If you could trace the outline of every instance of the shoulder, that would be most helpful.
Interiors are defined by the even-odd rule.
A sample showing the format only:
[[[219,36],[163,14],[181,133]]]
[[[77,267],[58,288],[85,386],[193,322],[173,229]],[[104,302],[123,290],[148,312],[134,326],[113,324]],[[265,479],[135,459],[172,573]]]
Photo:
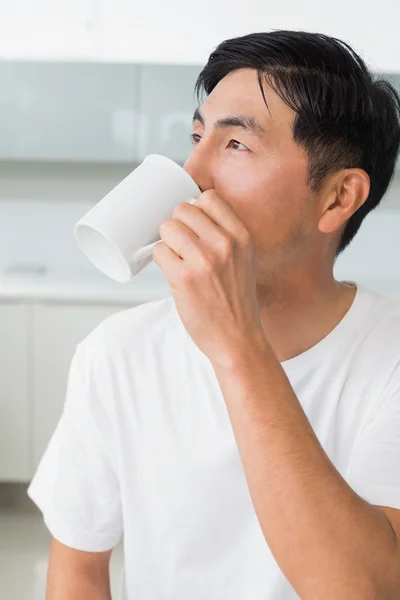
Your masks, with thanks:
[[[98,415],[102,405],[105,412],[112,411],[120,404],[122,397],[127,395],[131,398],[140,391],[140,386],[158,376],[157,365],[166,360],[170,360],[173,354],[172,349],[176,347],[176,340],[181,338],[180,329],[183,325],[177,314],[173,297],[149,302],[121,311],[106,318],[77,345],[70,368],[70,385],[76,386],[79,381],[79,388],[85,397],[85,404],[95,407]],[[141,377],[134,377],[139,372]],[[95,416],[98,421],[101,416]]]
[[[368,325],[367,329],[371,338],[380,342],[379,350],[389,352],[400,357],[400,298],[390,297],[363,287],[362,291],[368,303]]]
[[[144,346],[155,343],[162,331],[176,332],[181,324],[172,295],[158,300],[150,301],[118,312],[105,319],[80,342],[79,347],[84,353],[95,354],[104,353],[108,355],[124,350],[132,353],[143,350]]]
[[[388,391],[394,387],[400,387],[400,299],[386,296],[366,288],[362,288],[365,311],[365,319],[363,320],[357,335],[357,341],[355,349],[360,360],[358,362],[363,379],[367,381],[372,378],[371,384],[374,388],[376,383],[382,387],[383,396],[387,396]]]

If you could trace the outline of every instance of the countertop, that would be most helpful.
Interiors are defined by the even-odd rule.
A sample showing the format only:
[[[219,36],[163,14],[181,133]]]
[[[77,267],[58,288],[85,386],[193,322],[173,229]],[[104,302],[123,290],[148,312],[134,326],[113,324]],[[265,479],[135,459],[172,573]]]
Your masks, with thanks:
[[[172,295],[167,281],[162,275],[156,276],[152,273],[148,274],[144,270],[129,283],[118,283],[101,274],[97,276],[72,273],[63,275],[54,273],[25,275],[0,275],[0,302],[9,300],[26,301],[94,303],[98,304],[136,304],[158,299]]]
[[[124,284],[118,283],[101,274],[84,275],[79,273],[61,274],[50,273],[26,275],[0,275],[0,302],[7,302],[11,301],[26,302],[34,301],[41,302],[107,304],[120,304],[124,305],[137,304],[163,298],[171,295],[169,284],[161,272],[156,272],[152,269],[145,269],[130,282]],[[400,298],[400,282],[387,281],[387,282],[370,281],[354,278],[352,279],[370,289],[391,297]]]

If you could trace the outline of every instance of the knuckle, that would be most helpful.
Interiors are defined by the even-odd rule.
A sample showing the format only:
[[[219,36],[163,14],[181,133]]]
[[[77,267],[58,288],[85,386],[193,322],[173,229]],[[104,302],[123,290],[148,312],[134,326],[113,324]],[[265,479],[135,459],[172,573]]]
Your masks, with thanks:
[[[191,271],[190,270],[186,268],[186,269],[182,268],[178,276],[179,284],[183,286],[187,286],[191,284],[193,279],[193,275]]]
[[[163,221],[160,226],[159,229],[159,233],[164,232],[170,228],[173,221],[172,219],[168,219],[164,221]]]
[[[199,260],[199,267],[202,272],[207,272],[205,273],[211,272],[214,267],[214,262],[215,262],[212,256],[208,254],[202,254],[200,255]]]
[[[220,240],[218,245],[220,254],[221,254],[223,259],[225,259],[232,255],[233,249],[233,240],[230,238],[225,236],[220,238]]]
[[[213,198],[215,194],[214,190],[207,190],[201,194],[201,204],[206,207],[212,203],[213,199]]]

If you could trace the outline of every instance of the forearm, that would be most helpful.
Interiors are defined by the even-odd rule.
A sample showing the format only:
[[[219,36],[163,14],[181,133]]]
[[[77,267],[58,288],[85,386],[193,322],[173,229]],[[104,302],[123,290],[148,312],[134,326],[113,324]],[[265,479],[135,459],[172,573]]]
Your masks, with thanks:
[[[93,576],[86,574],[71,574],[67,577],[49,577],[48,579],[46,600],[111,600],[111,593],[109,584],[103,581],[96,581]]]
[[[112,551],[102,552],[84,552],[67,547],[53,538],[51,544],[47,580],[47,589],[46,600],[111,600],[109,565]]]
[[[398,541],[387,519],[378,509],[365,501],[355,493],[332,464],[319,442],[280,364],[269,350],[259,352],[246,351],[245,358],[230,368],[214,366],[230,417],[254,507],[266,541],[283,573],[303,600],[336,600],[346,598],[370,600],[391,598],[394,573],[398,559]]]
[[[110,588],[99,584],[90,577],[86,576],[77,578],[67,581],[52,581],[47,587],[47,591],[46,600],[111,600],[111,593]]]

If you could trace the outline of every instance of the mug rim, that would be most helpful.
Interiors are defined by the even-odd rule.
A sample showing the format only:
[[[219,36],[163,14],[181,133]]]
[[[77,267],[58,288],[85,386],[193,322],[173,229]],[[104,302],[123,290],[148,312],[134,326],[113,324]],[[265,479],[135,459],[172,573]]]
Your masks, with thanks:
[[[118,278],[117,280],[122,283],[130,281],[132,277],[131,269],[129,263],[114,241],[98,227],[88,224],[83,221],[80,221],[74,225],[74,232],[75,238],[81,250],[88,259],[87,251],[83,249],[79,235],[79,231],[93,231],[99,234],[106,239],[106,240],[113,248],[117,255],[126,276],[124,279]],[[92,258],[89,259],[95,267],[109,277],[113,278],[115,281],[115,276],[112,276],[93,262]]]

